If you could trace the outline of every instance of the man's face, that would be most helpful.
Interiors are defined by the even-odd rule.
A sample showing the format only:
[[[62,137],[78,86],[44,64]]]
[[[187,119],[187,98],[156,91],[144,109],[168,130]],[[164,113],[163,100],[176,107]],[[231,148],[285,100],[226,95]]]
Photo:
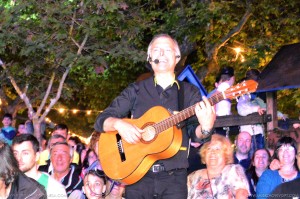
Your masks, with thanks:
[[[51,154],[50,158],[51,162],[53,165],[54,172],[59,173],[67,173],[71,163],[71,159],[70,150],[69,146],[63,144],[59,144],[52,147]]]
[[[177,63],[179,60],[179,58],[176,58],[175,44],[172,39],[163,37],[159,37],[161,38],[158,38],[152,43],[150,52],[150,56],[152,60],[158,59],[160,63],[156,64],[153,62],[150,63],[154,72],[174,72],[175,67]]]
[[[38,160],[39,156],[38,155],[38,151],[36,154],[35,151],[34,151],[32,143],[29,141],[25,141],[20,144],[14,144],[12,147],[14,155],[17,160],[19,165],[19,169],[24,173],[25,173],[33,169],[35,169],[36,163]]]
[[[12,122],[12,120],[8,117],[4,117],[6,118],[3,118],[2,122],[4,126],[5,127],[10,126]]]
[[[251,145],[251,137],[249,133],[247,132],[240,132],[238,136],[236,141],[237,153],[239,153],[245,155],[249,153]]]
[[[52,134],[53,135],[58,134],[66,138],[67,140],[68,136],[68,133],[66,129],[59,129],[55,130]]]

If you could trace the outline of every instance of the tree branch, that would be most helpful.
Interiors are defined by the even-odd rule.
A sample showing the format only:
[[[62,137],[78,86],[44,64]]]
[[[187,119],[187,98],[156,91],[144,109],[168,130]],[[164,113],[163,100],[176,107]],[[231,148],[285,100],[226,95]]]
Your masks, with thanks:
[[[22,92],[20,88],[16,82],[14,78],[10,73],[10,72],[7,68],[5,63],[0,59],[0,64],[5,71],[7,72],[8,76],[9,80],[10,78],[11,83],[22,100],[23,100],[27,107],[31,107],[32,110],[32,107],[28,98],[25,93]],[[25,88],[25,92],[27,91],[27,88]]]
[[[213,71],[216,66],[217,64],[218,66],[217,60],[217,56],[219,49],[225,45],[228,41],[228,40],[236,35],[241,31],[251,15],[252,14],[251,10],[251,6],[248,2],[245,14],[243,16],[237,25],[232,30],[228,32],[228,34],[224,36],[221,40],[213,45],[206,45],[208,60],[209,60],[208,69],[209,72]]]
[[[81,53],[88,39],[89,34],[86,34],[84,39],[79,48],[77,52],[77,56],[78,57],[74,58],[73,62],[69,64],[69,65],[66,69],[66,70],[63,74],[59,84],[58,90],[54,99],[52,98],[49,105],[46,109],[43,114],[40,118],[41,121],[44,120],[47,115],[50,111],[51,109],[59,99],[60,98],[64,83],[67,76],[70,70],[78,58],[79,55],[81,55]]]
[[[73,32],[74,26],[76,19],[76,11],[75,9],[72,17],[72,20],[69,32],[69,36],[71,37]]]
[[[227,43],[228,40],[232,37],[233,37],[239,33],[242,29],[248,20],[252,13],[251,14],[250,9],[247,9],[244,15],[236,27],[233,28],[228,34],[223,37],[219,43],[214,45],[214,49],[215,48],[218,50]]]
[[[44,107],[50,94],[52,87],[55,77],[55,73],[53,71],[48,87],[46,93],[37,111],[37,114],[35,115],[40,115],[42,111],[42,110]],[[40,119],[42,118],[39,118],[39,122],[41,122],[45,119],[44,118]]]

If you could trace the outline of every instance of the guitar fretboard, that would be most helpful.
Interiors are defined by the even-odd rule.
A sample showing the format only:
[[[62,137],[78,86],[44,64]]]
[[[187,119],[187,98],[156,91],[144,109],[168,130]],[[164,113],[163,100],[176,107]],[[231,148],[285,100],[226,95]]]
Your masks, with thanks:
[[[195,115],[195,108],[196,104],[194,105],[189,107],[183,110],[178,113],[173,115],[166,119],[160,122],[153,125],[153,126],[156,130],[156,133],[158,133],[162,132],[171,127],[179,123],[184,120],[189,118],[194,115]],[[225,99],[226,98],[222,95],[224,94],[220,92],[212,96],[208,99],[212,106],[219,102]]]

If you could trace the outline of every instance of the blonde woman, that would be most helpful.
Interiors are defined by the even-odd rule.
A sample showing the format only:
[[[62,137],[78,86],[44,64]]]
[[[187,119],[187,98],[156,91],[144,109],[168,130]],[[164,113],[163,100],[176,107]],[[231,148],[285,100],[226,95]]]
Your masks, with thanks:
[[[231,146],[231,142],[225,137],[221,135],[213,134],[210,142],[205,143],[200,150],[200,154],[202,162],[206,164],[207,168],[196,171],[192,173],[188,176],[188,199],[209,199],[217,198],[219,199],[238,198],[240,199],[247,198],[249,194],[249,185],[243,169],[239,164],[233,164],[233,149]]]

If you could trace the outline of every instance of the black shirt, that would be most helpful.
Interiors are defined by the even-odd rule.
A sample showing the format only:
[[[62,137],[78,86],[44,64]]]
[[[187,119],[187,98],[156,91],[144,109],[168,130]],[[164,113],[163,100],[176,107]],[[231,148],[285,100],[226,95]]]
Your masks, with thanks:
[[[179,111],[178,99],[182,92],[184,96],[183,109],[192,106],[201,100],[201,96],[197,87],[186,82],[181,82],[180,84],[174,83],[165,89],[155,84],[153,76],[142,81],[130,84],[126,89],[122,91],[120,95],[114,99],[110,106],[103,111],[97,118],[94,126],[96,131],[103,132],[103,123],[107,117],[111,117],[124,118],[130,115],[132,119],[140,118],[145,112],[155,106],[162,106],[168,110]],[[196,116],[194,116],[185,121],[187,125],[183,128],[183,137],[181,150],[174,156],[168,159],[158,161],[164,165],[167,171],[177,168],[188,168],[188,162],[187,160],[188,152],[189,135],[195,141],[195,128],[199,125]],[[180,92],[179,89],[183,89]]]
[[[289,198],[291,199],[296,198],[300,198],[300,188],[299,190],[300,184],[300,178],[298,178],[289,182],[283,183],[277,186],[277,187],[268,198],[284,198],[288,199]]]
[[[251,164],[251,159],[249,155],[248,154],[248,158],[246,159],[238,160],[236,156],[236,154],[234,154],[234,162],[235,164],[239,164],[243,167],[246,172],[247,168],[248,170]]]

